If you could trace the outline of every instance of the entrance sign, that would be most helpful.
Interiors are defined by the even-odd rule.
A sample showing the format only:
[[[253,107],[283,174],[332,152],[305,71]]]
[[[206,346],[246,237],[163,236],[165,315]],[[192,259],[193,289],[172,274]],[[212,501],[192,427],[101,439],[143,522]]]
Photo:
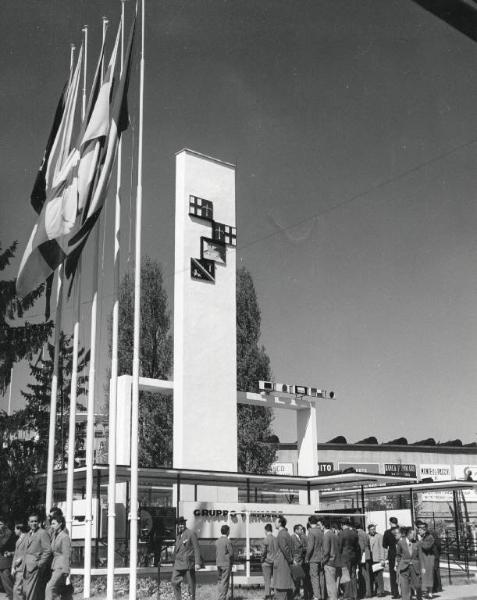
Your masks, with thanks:
[[[332,462],[319,462],[318,464],[319,470],[318,474],[321,475],[327,475],[331,474],[334,470],[334,463]]]

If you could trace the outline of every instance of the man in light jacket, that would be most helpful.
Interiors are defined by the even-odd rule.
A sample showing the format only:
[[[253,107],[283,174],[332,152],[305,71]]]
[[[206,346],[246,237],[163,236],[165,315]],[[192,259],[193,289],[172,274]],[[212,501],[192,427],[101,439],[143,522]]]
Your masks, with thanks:
[[[387,556],[387,550],[383,546],[383,534],[377,533],[375,524],[368,524],[368,534],[370,554],[369,567],[372,592],[375,594],[377,592],[378,597],[384,597],[384,581],[383,574]]]
[[[49,563],[52,552],[49,535],[45,530],[40,528],[40,519],[38,514],[34,512],[29,515],[28,521],[29,531],[26,535],[25,550],[24,556],[22,561],[23,567],[23,593],[26,600],[42,600],[44,589],[44,572]]]
[[[265,537],[262,543],[262,552],[261,556],[262,570],[264,581],[265,600],[270,599],[271,597],[272,580],[273,576],[273,565],[277,551],[277,543],[276,539],[273,535],[273,529],[272,524],[269,523],[265,525]]]

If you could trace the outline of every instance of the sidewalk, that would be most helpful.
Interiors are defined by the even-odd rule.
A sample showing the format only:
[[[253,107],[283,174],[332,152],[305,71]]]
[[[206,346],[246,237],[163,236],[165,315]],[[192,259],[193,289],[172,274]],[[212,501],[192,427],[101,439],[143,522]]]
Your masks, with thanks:
[[[444,591],[438,594],[434,594],[433,598],[437,600],[477,600],[477,583],[466,584],[462,583],[457,585],[446,585]]]

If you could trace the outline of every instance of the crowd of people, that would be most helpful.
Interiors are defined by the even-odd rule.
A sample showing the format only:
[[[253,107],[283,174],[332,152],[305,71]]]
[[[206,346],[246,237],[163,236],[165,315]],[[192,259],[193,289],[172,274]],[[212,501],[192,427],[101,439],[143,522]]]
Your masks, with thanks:
[[[71,545],[70,538],[65,526],[65,519],[60,508],[52,508],[47,521],[42,522],[39,514],[33,511],[28,516],[27,524],[21,521],[15,523],[13,532],[8,526],[4,518],[0,518],[0,583],[9,600],[54,600],[71,598],[73,589],[69,580]]]
[[[301,597],[312,600],[338,599],[351,600],[384,596],[384,570],[389,569],[392,598],[410,600],[413,594],[419,600],[432,597],[433,592],[442,591],[439,569],[440,542],[429,532],[426,522],[420,521],[416,522],[417,530],[411,527],[400,527],[396,518],[391,516],[389,529],[383,535],[376,531],[376,525],[370,523],[365,531],[361,522],[343,521],[339,524],[328,517],[322,518],[312,514],[306,526],[295,524],[292,534],[288,532],[285,517],[279,517],[275,525],[279,533],[274,537],[271,524],[266,524],[261,557],[266,599],[271,598],[273,589],[276,600]]]

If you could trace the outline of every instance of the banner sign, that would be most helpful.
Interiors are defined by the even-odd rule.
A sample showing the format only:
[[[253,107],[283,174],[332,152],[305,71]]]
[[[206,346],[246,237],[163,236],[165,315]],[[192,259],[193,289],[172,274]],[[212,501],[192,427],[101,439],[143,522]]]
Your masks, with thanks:
[[[419,471],[419,479],[432,478],[434,482],[441,481],[448,481],[452,479],[451,472],[451,466],[447,464],[421,464]],[[430,490],[422,493],[421,500],[431,502],[447,502],[452,501],[452,491],[438,491]]]
[[[275,462],[271,464],[271,473],[281,475],[289,475],[293,476],[294,473],[293,464],[294,463]]]
[[[357,473],[369,473],[380,474],[380,467],[379,463],[359,463],[343,462],[339,462],[339,470],[344,470],[350,468],[354,468]]]
[[[388,476],[396,476],[403,477],[416,478],[417,475],[416,466],[415,464],[391,463],[384,463],[384,474]]]
[[[331,474],[334,470],[334,463],[332,462],[319,462],[318,465],[318,475],[327,475]]]

